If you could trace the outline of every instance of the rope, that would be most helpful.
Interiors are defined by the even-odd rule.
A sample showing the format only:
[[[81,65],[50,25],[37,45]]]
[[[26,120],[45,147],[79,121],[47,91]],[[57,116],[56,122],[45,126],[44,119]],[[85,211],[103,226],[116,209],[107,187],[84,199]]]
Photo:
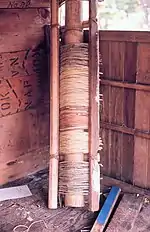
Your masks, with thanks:
[[[83,131],[85,130],[77,129],[79,130],[74,130],[60,131],[60,153],[64,153],[68,154],[73,153],[88,153],[88,132]]]
[[[29,227],[25,225],[20,225],[16,226],[13,230],[13,232],[30,232],[31,227],[33,227],[33,225],[37,224],[42,222],[44,224],[45,228],[48,228],[46,224],[43,220],[38,220],[40,221],[36,221],[32,223]]]
[[[86,195],[88,195],[89,189],[89,163],[87,162],[79,162],[73,163],[75,162],[71,162],[63,161],[65,162],[60,162],[59,173],[59,193],[61,194],[65,194],[70,193],[74,195],[76,193],[80,193]]]
[[[59,194],[65,195],[70,194],[76,196],[77,194],[88,197],[89,189],[89,159],[86,157],[89,153],[89,134],[88,130],[89,120],[88,121],[89,115],[89,63],[88,44],[71,44],[65,45],[61,47],[60,56],[60,148],[61,160],[59,166]],[[100,139],[99,143],[99,147],[97,147],[97,154],[93,154],[92,159],[98,159],[98,154],[102,147],[102,142]],[[102,97],[101,94],[99,97],[99,89],[98,91],[97,102],[100,102]],[[101,64],[101,58],[100,60],[100,66]]]

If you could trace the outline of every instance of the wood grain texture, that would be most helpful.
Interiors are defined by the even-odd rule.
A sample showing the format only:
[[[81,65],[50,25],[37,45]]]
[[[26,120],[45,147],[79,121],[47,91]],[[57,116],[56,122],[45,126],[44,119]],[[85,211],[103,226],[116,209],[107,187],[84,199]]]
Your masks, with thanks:
[[[49,89],[50,87],[50,116],[49,120],[50,124],[50,141],[49,139],[50,149],[49,170],[49,188],[48,207],[51,209],[57,209],[58,205],[57,201],[58,193],[58,176],[59,154],[59,38],[58,17],[58,4],[57,0],[51,0],[51,13],[52,19],[51,21],[52,25],[50,33],[50,51],[49,49],[50,57],[50,73],[49,77],[50,83]]]
[[[96,215],[82,208],[60,208],[56,210],[48,210],[46,203],[47,199],[48,183],[48,173],[45,171],[37,173],[36,175],[31,175],[24,179],[14,182],[13,186],[23,185],[23,184],[27,184],[33,195],[32,196],[21,199],[12,200],[3,202],[1,206],[1,210],[0,215],[1,219],[0,224],[0,231],[13,231],[13,228],[18,225],[21,224],[29,226],[32,222],[28,221],[31,219],[34,221],[44,220],[47,226],[45,229],[44,223],[38,223],[31,228],[31,231],[42,232],[61,232],[63,231],[68,232],[72,231],[73,232],[77,232],[87,226],[92,225],[95,220]],[[12,184],[12,183],[9,183],[8,187],[12,186]]]
[[[150,187],[150,171],[149,173],[150,164],[149,159],[150,161],[150,139],[142,138],[135,137],[135,142],[134,163],[134,173],[133,180],[136,185],[144,187]],[[150,97],[150,92],[138,91],[136,91],[136,105],[135,122],[135,126],[136,128],[141,130],[141,129],[149,133],[150,131],[150,105],[149,101]],[[138,51],[137,68],[138,72],[137,73],[137,78],[136,76],[137,81],[146,85],[149,86],[150,82],[149,81],[149,62],[150,52],[148,44],[144,43],[146,44],[139,44],[138,47]]]
[[[110,88],[111,87],[102,85],[103,81],[105,81],[105,78],[109,77],[109,43],[105,41],[101,41],[100,44],[100,53],[102,57],[102,62],[103,64],[101,68],[101,72],[103,73],[101,79],[102,77],[100,84],[100,91],[103,95],[103,101],[101,104],[100,118],[101,122],[110,122]],[[110,171],[111,165],[110,158],[111,140],[111,131],[104,128],[103,128],[101,124],[100,127],[101,125],[100,134],[102,136],[102,140],[104,145],[100,155],[100,159],[103,166],[103,167],[101,170],[102,173],[106,173],[104,174],[110,175]]]
[[[102,161],[105,166],[102,170],[106,174],[123,180],[132,183],[135,175],[136,182],[133,182],[141,186],[145,187],[149,186],[149,153],[150,155],[149,146],[150,132],[149,117],[150,116],[148,99],[150,90],[148,73],[149,63],[149,35],[146,33],[130,32],[124,33],[126,32],[100,31],[100,51],[102,55],[103,65],[103,74],[101,82],[101,91],[102,89],[104,103],[102,108],[101,125],[102,129],[101,132],[105,142],[102,154]],[[143,37],[147,35],[146,39]]]
[[[104,144],[104,148],[102,152],[102,156],[104,161],[103,165],[107,166],[102,169],[106,174],[106,169],[108,174],[117,177],[121,177],[122,156],[122,152],[123,134],[121,133],[118,134],[109,128],[106,129],[106,134],[103,126],[103,122],[111,123],[119,125],[122,125],[123,121],[123,89],[111,85],[107,86],[103,85],[107,80],[111,80],[112,84],[115,81],[121,81],[124,76],[124,67],[125,47],[125,43],[121,42],[101,41],[100,44],[100,50],[102,57],[103,67],[102,65],[103,70],[103,74],[101,82],[102,85],[101,88],[103,96],[103,101],[102,116],[101,116],[103,131],[102,129],[102,133],[103,139],[107,133],[107,138]],[[101,38],[101,33],[100,36]],[[109,129],[109,133],[108,130]]]
[[[100,31],[100,40],[105,41],[112,41],[117,42],[115,41],[121,42],[125,42],[123,41],[129,42],[131,42],[136,43],[134,42],[145,43],[150,42],[150,36],[149,32],[141,32],[133,31],[135,32],[131,31]]]
[[[0,9],[0,28],[1,32],[0,39],[0,127],[1,131],[0,146],[0,169],[1,175],[0,180],[0,184],[8,182],[19,178],[46,167],[48,159],[49,141],[49,119],[49,107],[47,103],[49,100],[49,94],[47,72],[48,74],[47,61],[47,56],[44,39],[44,33],[43,26],[49,22],[49,12],[42,9],[32,9],[28,10],[24,9],[17,9],[19,10],[10,9],[4,10]]]
[[[121,178],[122,180],[126,180],[127,182],[132,183],[133,179],[133,160],[134,160],[133,156],[134,152],[134,136],[123,133],[123,151],[122,164],[123,162],[122,169]],[[131,84],[136,82],[136,73],[137,53],[137,43],[127,42],[125,45],[125,49],[124,70],[124,76],[123,83],[127,82]],[[123,111],[123,123],[124,127],[129,128],[134,128],[135,126],[135,90],[133,89],[124,88]]]
[[[150,86],[148,85],[141,84],[135,83],[131,83],[124,81],[125,82],[119,81],[114,81],[106,79],[102,79],[101,81],[100,79],[101,84],[107,86],[117,87],[122,88],[134,90],[142,90],[148,92],[150,91]]]
[[[137,68],[137,78],[136,78],[138,83],[147,84],[149,84],[150,86],[150,73],[149,69],[150,65],[150,52],[149,43],[140,43],[142,44],[138,44],[138,51]]]
[[[139,186],[146,187],[150,187],[150,177],[149,168],[150,162],[149,164],[150,154],[150,139],[142,138],[135,137],[135,144],[134,163],[134,183]],[[148,93],[141,91],[137,91],[136,96],[136,109],[135,122],[135,126],[139,129],[141,129],[145,131],[150,132],[150,105],[149,101],[150,97],[150,93]],[[143,103],[144,101],[144,105]]]
[[[142,208],[142,209],[139,214],[135,222],[134,226],[132,230],[132,232],[139,232],[143,231],[145,232],[149,232],[150,228],[149,213],[150,209],[150,205],[146,198],[145,199],[145,203]]]
[[[44,62],[41,60],[45,58],[45,57],[44,45],[39,43],[39,45],[34,48],[22,51],[14,51],[2,53],[0,53],[0,80],[2,80],[13,77],[21,77],[33,75],[33,74],[38,76],[41,73],[39,72],[43,72],[45,68]]]
[[[135,221],[142,207],[143,201],[143,197],[137,197],[136,195],[126,194],[125,194],[122,199],[113,217],[106,230],[108,232],[118,232],[122,231],[123,232],[132,231]]]
[[[91,211],[98,211],[99,209],[100,193],[100,182],[98,181],[100,178],[100,173],[98,161],[99,159],[98,155],[99,147],[99,92],[99,36],[98,32],[97,15],[97,0],[91,1],[93,0],[89,0],[89,94],[90,92],[89,99],[89,159],[90,173],[89,194],[90,192],[89,201],[89,207]]]
[[[103,178],[101,182],[102,184],[102,191],[104,191],[104,192],[111,188],[112,186],[116,186],[120,187],[123,193],[138,194],[139,194],[148,198],[149,200],[150,198],[150,190],[141,188],[136,186],[134,186],[131,184],[129,184],[123,181],[112,178],[105,175],[103,175]]]
[[[107,197],[107,199],[106,199],[102,208],[99,213],[97,218],[92,228],[91,232],[103,232],[110,217],[112,212],[114,209],[114,207],[119,197],[121,190],[119,187],[113,186],[110,191],[110,192]]]
[[[111,78],[111,80],[123,80],[124,78],[124,68],[125,48],[125,43],[123,42],[109,42],[109,62],[110,60],[109,69],[109,78]],[[123,154],[123,133],[118,133],[114,131],[110,131],[111,140],[111,144],[110,153],[109,158],[110,156],[111,170],[111,176],[119,178],[121,178],[122,166],[123,166],[122,162]],[[124,94],[124,90],[120,88],[114,87],[110,87],[109,91],[110,93],[109,104],[109,108],[110,112],[109,115],[109,119],[110,123],[113,123],[118,125],[122,125],[123,121],[123,106],[124,100],[123,102]]]
[[[39,149],[41,149],[47,146],[48,146],[49,142],[48,121],[49,120],[44,120],[48,118],[48,108],[46,109],[39,108],[39,109],[30,110],[28,111],[22,112],[18,114],[8,116],[0,119],[1,136],[0,145],[0,155],[1,153],[0,160],[0,169],[4,169],[2,168],[11,166],[11,162],[13,162],[17,159],[23,156],[27,153],[31,151],[35,151]],[[30,167],[35,165],[36,167],[36,161],[34,165],[31,161],[32,165]],[[40,159],[37,154],[37,159],[39,158]],[[32,153],[29,154],[32,156]],[[3,176],[2,174],[1,177]]]
[[[38,84],[36,76],[29,76],[25,77],[21,77],[13,79],[9,79],[1,81],[0,86],[0,118],[3,117],[23,111],[27,110],[36,106],[39,100],[39,93],[40,93]]]
[[[43,7],[49,8],[50,6],[50,2],[47,0],[1,0],[0,5],[0,9],[21,9],[36,8],[45,8]]]
[[[50,16],[49,12],[45,9],[41,9],[21,10],[17,10],[14,9],[10,10],[0,10],[0,29],[1,33],[0,38],[0,52],[2,53],[16,51],[20,51],[29,49],[33,48],[42,41],[43,41],[44,37],[44,32],[43,28],[45,24],[49,24],[50,22],[49,16]]]

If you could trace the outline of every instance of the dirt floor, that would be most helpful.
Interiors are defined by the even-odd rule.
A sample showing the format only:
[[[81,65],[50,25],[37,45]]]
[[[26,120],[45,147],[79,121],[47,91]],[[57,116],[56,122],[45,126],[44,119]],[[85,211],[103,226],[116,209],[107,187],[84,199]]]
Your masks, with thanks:
[[[39,174],[30,176],[26,179],[22,180],[9,184],[9,186],[17,186],[21,184],[28,184],[33,196],[21,199],[13,200],[2,202],[0,202],[0,232],[12,232],[15,227],[19,225],[23,225],[30,226],[34,222],[41,220],[40,222],[33,225],[29,231],[30,232],[54,232],[52,231],[59,232],[75,232],[80,231],[85,227],[92,225],[97,215],[87,211],[85,209],[63,208],[56,210],[51,210],[47,209],[47,194],[48,178],[47,171],[37,173]],[[26,232],[26,230],[22,228],[15,231],[16,232]]]

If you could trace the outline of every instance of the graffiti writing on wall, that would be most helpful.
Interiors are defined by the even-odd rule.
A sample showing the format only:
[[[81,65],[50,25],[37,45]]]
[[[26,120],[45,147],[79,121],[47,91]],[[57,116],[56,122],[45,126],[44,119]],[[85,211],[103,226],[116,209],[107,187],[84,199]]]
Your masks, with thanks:
[[[35,74],[39,75],[41,68],[42,70],[42,66],[43,50],[42,52],[38,50],[34,49],[33,50],[21,51],[17,52],[3,53],[0,54],[0,79],[6,79],[11,77],[28,76],[34,74]]]
[[[12,78],[6,80],[2,80],[0,83],[0,117],[2,117],[20,112],[21,111],[27,110],[34,107],[37,104],[38,100],[38,91],[37,78],[35,75],[31,75],[31,76]]]
[[[25,0],[21,1],[9,1],[7,8],[22,8],[20,9],[29,8],[31,5],[31,0]]]
[[[0,55],[0,117],[2,117],[13,114],[23,111],[27,110],[36,106],[38,101],[40,97],[39,84],[41,83],[40,79],[42,80],[45,72],[42,61],[46,63],[44,57],[44,50],[39,48],[30,49],[25,51],[2,53]],[[41,73],[43,76],[40,77]]]

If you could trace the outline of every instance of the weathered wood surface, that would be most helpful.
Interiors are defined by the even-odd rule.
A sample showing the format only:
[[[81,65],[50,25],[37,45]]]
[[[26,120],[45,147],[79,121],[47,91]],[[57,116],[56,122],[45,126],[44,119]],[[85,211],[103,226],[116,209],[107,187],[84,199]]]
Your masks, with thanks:
[[[99,139],[99,85],[99,39],[97,19],[97,6],[98,0],[93,0],[95,1],[90,0],[89,3],[89,94],[89,148],[89,160],[90,176],[89,185],[90,191],[89,189],[90,194],[89,199],[89,209],[92,211],[98,211],[99,209],[100,193],[100,181],[99,183],[100,175],[100,170],[98,162],[99,160],[99,146],[100,148]]]
[[[150,206],[150,202],[145,198],[143,207],[138,216],[136,219],[134,226],[132,230],[132,232],[149,232],[150,230],[150,222],[149,218]]]
[[[51,3],[51,14],[52,18],[51,23],[52,25],[50,33],[50,51],[49,49],[50,57],[50,77],[49,75],[50,84],[49,89],[50,87],[50,120],[49,118],[50,124],[50,138],[49,142],[50,146],[49,175],[49,192],[48,207],[51,209],[57,209],[58,204],[57,200],[58,192],[58,179],[59,157],[59,38],[58,17],[58,10],[59,6],[57,0],[52,0]]]
[[[48,173],[43,172],[35,176],[29,176],[28,179],[23,180],[14,183],[15,186],[23,184],[28,184],[29,187],[33,195],[32,197],[10,201],[2,202],[0,208],[1,208],[0,215],[1,220],[0,221],[0,232],[8,232],[13,231],[14,227],[21,224],[25,225],[29,225],[33,222],[37,221],[42,220],[46,223],[47,227],[46,229],[43,223],[39,223],[32,227],[30,231],[43,232],[63,232],[61,231],[70,232],[76,232],[80,231],[86,226],[92,226],[95,220],[96,216],[95,214],[88,211],[84,209],[67,208],[63,208],[55,210],[49,210],[47,207],[48,178]]]
[[[149,161],[150,157],[150,138],[145,138],[135,137],[135,141],[134,162],[134,172],[133,177],[134,175],[133,181],[136,185],[149,188],[150,186],[150,165]],[[149,92],[141,91],[136,91],[136,95],[135,106],[136,107],[135,114],[135,127],[140,130],[142,130],[148,133],[150,133],[150,90]],[[146,44],[138,44],[137,52],[138,56],[137,63],[137,72],[136,81],[139,83],[146,84],[144,85],[150,86],[150,75],[149,70],[150,64],[149,62],[150,58],[150,54],[149,43],[144,43]]]
[[[135,137],[135,144],[134,163],[134,184],[138,185],[138,186],[150,188],[150,166],[149,162],[150,154],[150,138],[145,138]],[[150,92],[148,93],[140,91],[139,90],[136,94],[136,100],[135,125],[139,130],[143,130],[148,132],[149,134],[150,132]]]
[[[120,187],[123,193],[128,193],[139,194],[148,198],[149,200],[150,198],[150,190],[148,189],[141,188],[137,186],[132,185],[127,183],[113,178],[103,175],[103,179],[101,181],[101,188],[102,192],[106,192],[110,189],[111,189],[112,186],[116,186]]]
[[[0,185],[13,180],[46,167],[48,163],[49,142],[48,121],[48,110],[40,109],[35,109],[27,111],[17,114],[8,116],[0,119],[1,136],[0,143],[0,169],[1,173],[0,180]]]
[[[5,9],[5,8],[8,9],[21,9],[36,8],[45,8],[43,7],[49,8],[50,6],[50,1],[48,0],[1,0],[0,3],[0,8]]]
[[[19,10],[14,9],[10,10],[0,10],[0,32],[1,30],[0,39],[0,53],[19,51],[26,50],[34,48],[38,44],[44,39],[44,30],[43,28],[45,24],[49,24],[50,22],[49,15],[49,11],[46,9],[39,9],[23,10]]]
[[[150,128],[149,119],[150,111],[149,96],[150,92],[149,71],[149,61],[150,51],[149,47],[150,39],[150,34],[146,32],[111,32],[113,31],[106,32],[100,32],[100,51],[102,55],[103,65],[103,74],[101,82],[101,90],[103,94],[103,106],[101,120],[101,124],[102,128],[101,132],[104,143],[104,148],[101,154],[101,162],[104,167],[102,170],[104,174],[135,184],[142,187],[150,187],[150,173],[149,168],[150,146]]]
[[[49,108],[48,104],[49,100],[48,78],[46,45],[44,39],[44,31],[43,26],[49,22],[49,13],[43,9],[18,10],[10,9],[5,10],[0,10],[0,83],[0,156],[0,184],[2,184],[24,176],[46,167],[48,162],[49,140]]]
[[[101,31],[100,34],[100,40],[105,41],[112,41],[117,42],[115,41],[122,42],[133,42],[137,43],[137,42],[141,43],[145,43],[150,42],[150,33],[148,32],[129,31]]]
[[[125,194],[120,202],[118,207],[115,212],[113,217],[110,222],[106,230],[106,232],[125,232],[129,231],[131,232],[134,226],[135,221],[142,207],[143,203],[143,197],[138,197],[135,195]]]
[[[111,217],[111,213],[113,212],[115,205],[119,197],[121,190],[119,187],[113,186],[111,189],[109,194],[108,194],[107,198],[104,203],[93,226],[91,231],[89,232],[102,232],[104,231],[108,221],[109,221],[110,217]]]

